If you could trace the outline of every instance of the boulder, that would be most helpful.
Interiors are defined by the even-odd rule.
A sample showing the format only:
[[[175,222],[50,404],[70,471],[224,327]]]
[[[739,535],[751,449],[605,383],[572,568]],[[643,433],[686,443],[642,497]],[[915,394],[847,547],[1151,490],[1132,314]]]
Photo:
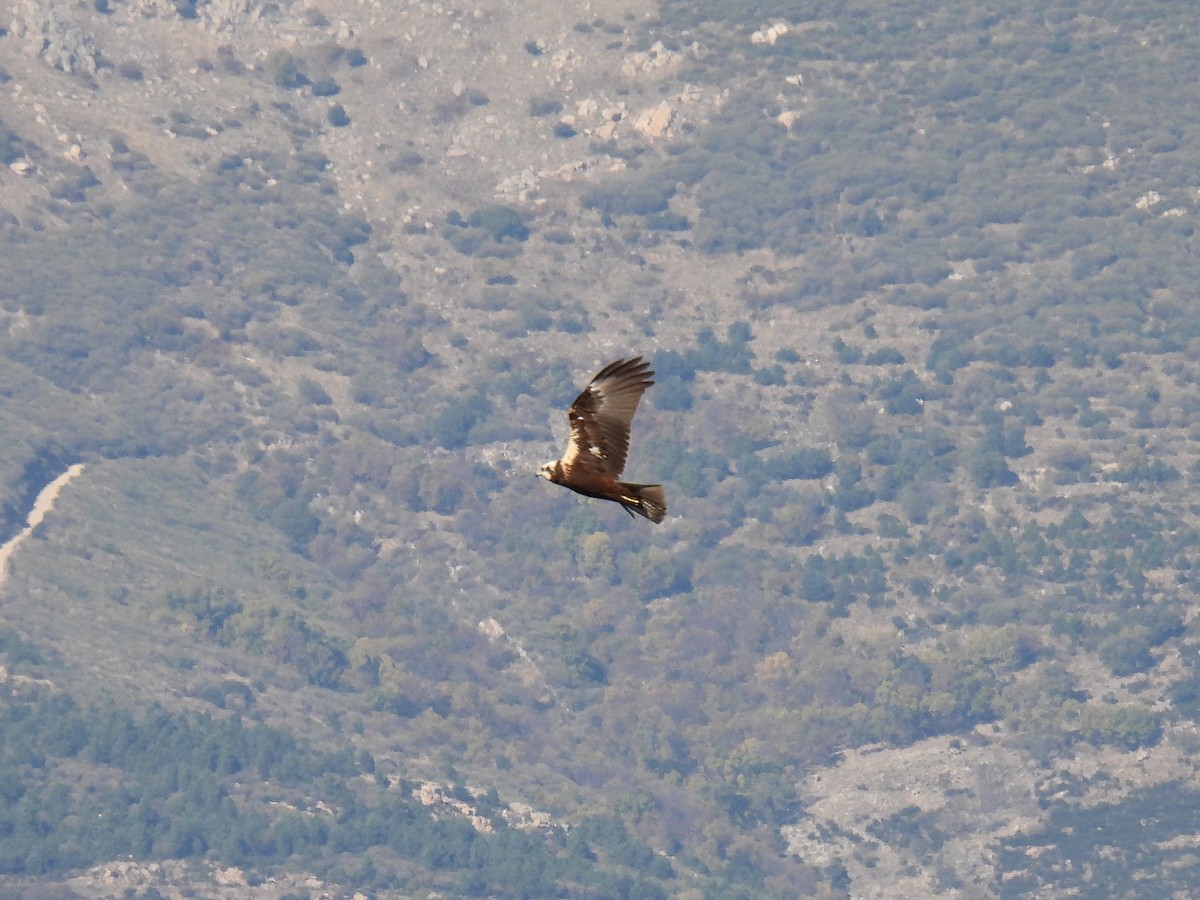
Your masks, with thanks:
[[[663,101],[655,107],[643,111],[636,116],[633,121],[634,128],[646,137],[656,138],[664,136],[674,117],[674,110],[668,101]]]

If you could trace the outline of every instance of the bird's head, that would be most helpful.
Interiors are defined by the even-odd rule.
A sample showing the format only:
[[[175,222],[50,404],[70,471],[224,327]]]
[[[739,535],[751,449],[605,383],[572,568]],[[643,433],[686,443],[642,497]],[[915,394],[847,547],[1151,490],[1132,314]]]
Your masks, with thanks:
[[[557,462],[542,465],[537,474],[541,477],[552,482]]]

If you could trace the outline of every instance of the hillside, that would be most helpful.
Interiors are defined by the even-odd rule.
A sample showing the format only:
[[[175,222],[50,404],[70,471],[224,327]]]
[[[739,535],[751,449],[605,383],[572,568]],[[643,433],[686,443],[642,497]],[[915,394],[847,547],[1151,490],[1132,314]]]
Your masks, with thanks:
[[[1071,0],[1050,10],[1016,0],[974,10],[923,0],[835,3],[404,4],[274,0],[19,0],[0,38],[0,541],[19,537],[42,489],[69,470],[38,525],[7,553],[0,622],[0,881],[8,892],[108,895],[737,897],[1186,896],[1196,888],[1200,646],[1191,594],[1200,548],[1195,282],[1200,53],[1190,5]],[[659,527],[533,478],[563,447],[568,402],[605,361],[639,353],[658,373],[635,423],[628,478],[665,483],[672,511]]]

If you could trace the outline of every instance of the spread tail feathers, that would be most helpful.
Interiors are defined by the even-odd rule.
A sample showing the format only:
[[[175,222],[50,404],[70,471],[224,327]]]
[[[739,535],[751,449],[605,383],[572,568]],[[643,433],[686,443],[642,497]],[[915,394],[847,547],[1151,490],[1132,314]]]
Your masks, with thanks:
[[[621,498],[622,506],[632,515],[636,513],[645,517],[656,523],[660,523],[666,515],[667,507],[664,488],[660,485],[648,485],[623,483],[621,486],[626,495]]]

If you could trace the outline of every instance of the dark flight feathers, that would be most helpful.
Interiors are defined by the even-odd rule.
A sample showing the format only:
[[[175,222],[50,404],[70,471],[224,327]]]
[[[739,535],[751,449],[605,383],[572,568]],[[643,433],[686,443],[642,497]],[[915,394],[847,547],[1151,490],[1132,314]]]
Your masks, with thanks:
[[[627,456],[632,422],[640,397],[654,382],[648,377],[653,374],[648,365],[639,358],[619,360],[602,369],[576,399],[568,411],[571,432],[570,443],[563,461],[617,477],[622,474]]]
[[[615,361],[604,367],[578,396],[568,411],[570,430],[569,445],[562,459],[543,467],[541,474],[548,479],[585,495],[620,503],[631,515],[635,513],[660,523],[666,512],[665,495],[660,485],[640,485],[619,482],[628,454],[631,425],[641,396],[653,383],[650,365],[640,357]]]

